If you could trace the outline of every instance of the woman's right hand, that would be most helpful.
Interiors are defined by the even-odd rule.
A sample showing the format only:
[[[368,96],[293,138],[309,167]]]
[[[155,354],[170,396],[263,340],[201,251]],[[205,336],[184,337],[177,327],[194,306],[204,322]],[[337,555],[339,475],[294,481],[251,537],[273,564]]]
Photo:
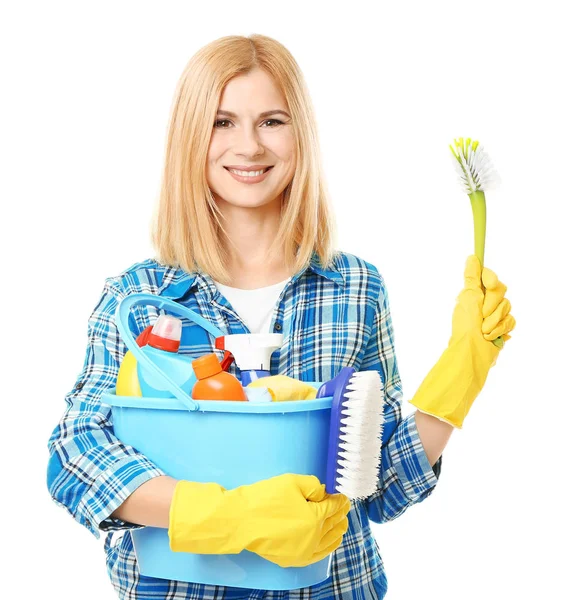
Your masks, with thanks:
[[[226,490],[217,484],[179,481],[175,490],[170,510],[169,533],[171,550],[210,554],[235,554],[247,549],[283,567],[297,567],[306,566],[325,558],[339,546],[348,527],[347,515],[350,509],[350,501],[342,494],[328,494],[316,476],[285,474],[230,490]]]

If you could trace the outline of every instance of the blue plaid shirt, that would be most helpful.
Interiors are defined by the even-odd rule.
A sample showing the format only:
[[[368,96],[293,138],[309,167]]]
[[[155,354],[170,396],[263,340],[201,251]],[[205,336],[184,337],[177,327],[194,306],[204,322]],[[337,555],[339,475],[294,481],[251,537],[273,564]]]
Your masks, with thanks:
[[[118,302],[130,293],[143,292],[168,297],[197,312],[226,334],[249,333],[247,327],[207,274],[164,266],[151,259],[135,264],[118,276],[106,279],[103,293],[88,321],[88,344],[83,368],[72,390],[65,397],[67,408],[50,438],[47,483],[52,498],[98,538],[106,531],[105,548],[108,574],[120,598],[230,600],[249,598],[294,599],[379,599],[385,597],[387,586],[383,564],[369,521],[380,523],[394,519],[415,503],[423,501],[432,492],[438,480],[441,461],[430,467],[417,431],[413,414],[401,418],[402,389],[394,349],[394,337],[387,293],[382,276],[374,266],[353,255],[339,252],[332,268],[323,269],[315,253],[308,267],[294,275],[284,288],[276,306],[271,331],[285,334],[283,346],[272,355],[271,372],[304,380],[324,382],[334,377],[344,365],[361,370],[379,370],[385,385],[386,399],[382,457],[377,491],[366,500],[353,502],[349,517],[349,528],[333,557],[331,578],[318,585],[294,591],[268,591],[204,585],[159,579],[139,575],[130,531],[141,526],[109,517],[135,489],[153,477],[167,474],[134,448],[121,443],[114,434],[110,407],[100,402],[101,393],[115,386],[119,366],[127,349],[117,331],[114,316]],[[195,357],[214,351],[221,357],[224,353],[213,348],[211,336],[195,324],[184,322],[180,352]],[[130,326],[135,336],[156,320],[157,308],[140,306],[132,310]],[[240,375],[233,363],[229,372]]]

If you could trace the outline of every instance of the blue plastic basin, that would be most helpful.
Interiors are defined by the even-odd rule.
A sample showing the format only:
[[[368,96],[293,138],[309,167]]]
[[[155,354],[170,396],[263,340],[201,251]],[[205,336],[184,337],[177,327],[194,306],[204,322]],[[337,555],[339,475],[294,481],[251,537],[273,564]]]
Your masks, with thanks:
[[[314,475],[322,482],[326,481],[327,455],[332,401],[331,397],[301,401],[260,403],[221,401],[198,401],[199,409],[191,412],[177,398],[128,397],[107,393],[102,395],[102,401],[111,406],[115,434],[123,443],[133,446],[173,478],[201,482],[215,482],[230,489],[286,473]],[[289,590],[315,585],[329,578],[331,556],[307,567],[283,568],[248,551],[233,555],[208,555],[170,551],[167,529],[145,527],[131,532],[140,571],[143,575],[189,582],[267,590]],[[321,383],[313,382],[316,388]]]

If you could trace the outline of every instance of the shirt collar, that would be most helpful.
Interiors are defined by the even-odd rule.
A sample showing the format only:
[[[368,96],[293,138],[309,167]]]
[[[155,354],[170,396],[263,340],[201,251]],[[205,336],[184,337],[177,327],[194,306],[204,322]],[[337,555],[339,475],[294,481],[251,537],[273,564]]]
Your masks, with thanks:
[[[197,286],[202,287],[207,293],[211,300],[217,290],[212,279],[208,274],[197,271],[187,272],[181,268],[171,267],[166,267],[162,283],[157,292],[160,295],[175,300],[182,298],[192,287]],[[317,253],[313,252],[309,265],[294,275],[291,279],[291,283],[295,282],[304,274],[306,270],[310,270],[323,277],[332,281],[340,286],[344,286],[346,282],[342,274],[333,263],[329,268],[324,269]]]

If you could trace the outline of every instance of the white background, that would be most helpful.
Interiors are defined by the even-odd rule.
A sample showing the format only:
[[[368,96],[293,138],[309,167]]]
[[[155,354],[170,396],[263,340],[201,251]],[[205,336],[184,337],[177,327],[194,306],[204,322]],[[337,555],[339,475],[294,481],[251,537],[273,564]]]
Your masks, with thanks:
[[[442,477],[432,496],[391,523],[374,527],[389,578],[388,599],[568,598],[566,573],[570,530],[564,480],[568,472],[568,243],[569,37],[560,2],[488,2],[247,2],[104,2],[19,2],[1,9],[0,32],[2,71],[1,141],[3,404],[3,548],[11,557],[10,583],[18,597],[102,600],[116,597],[106,574],[102,544],[51,501],[45,483],[48,438],[65,408],[64,398],[82,367],[88,317],[99,298],[104,279],[153,254],[147,233],[159,183],[169,108],[177,79],[194,51],[223,35],[261,33],[276,38],[290,50],[303,69],[316,109],[326,172],[339,224],[341,248],[374,263],[385,277],[390,298],[405,399],[411,397],[448,342],[454,301],[462,286],[465,258],[473,252],[471,205],[457,184],[447,145],[460,136],[480,139],[501,177],[502,185],[487,196],[488,219],[486,263],[506,283],[517,325],[461,431],[455,431],[444,454]]]

